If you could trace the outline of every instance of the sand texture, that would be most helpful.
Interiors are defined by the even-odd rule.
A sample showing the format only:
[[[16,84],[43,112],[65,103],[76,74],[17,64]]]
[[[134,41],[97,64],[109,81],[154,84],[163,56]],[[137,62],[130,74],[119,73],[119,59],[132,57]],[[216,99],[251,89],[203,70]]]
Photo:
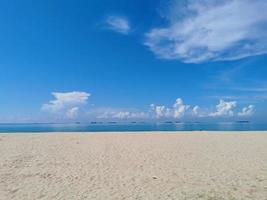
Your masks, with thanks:
[[[51,200],[76,200],[89,199],[112,200],[133,199],[146,200],[169,199],[180,200],[192,199],[219,200],[249,199],[258,200],[267,200],[267,132],[247,132],[243,133],[235,132],[190,132],[170,133],[166,132],[150,133],[75,133],[19,134],[0,134],[0,200],[34,200],[38,199]]]

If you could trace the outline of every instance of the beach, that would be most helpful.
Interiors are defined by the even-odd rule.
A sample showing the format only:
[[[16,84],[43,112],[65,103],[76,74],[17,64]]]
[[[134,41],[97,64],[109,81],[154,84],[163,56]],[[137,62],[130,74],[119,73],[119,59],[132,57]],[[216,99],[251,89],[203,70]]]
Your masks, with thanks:
[[[80,200],[84,199],[115,200],[127,199],[131,200],[182,199],[224,200],[244,199],[267,200],[267,132],[201,132],[127,132],[121,133],[117,132],[109,133],[24,133],[0,134],[0,200],[7,200],[39,199],[52,200],[63,199]]]

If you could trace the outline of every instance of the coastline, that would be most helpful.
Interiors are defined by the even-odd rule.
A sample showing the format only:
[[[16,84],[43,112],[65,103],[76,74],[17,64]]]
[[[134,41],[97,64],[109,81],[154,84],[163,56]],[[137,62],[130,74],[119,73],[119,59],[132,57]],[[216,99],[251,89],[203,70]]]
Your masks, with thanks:
[[[0,134],[0,187],[0,199],[215,199],[250,199],[265,200],[267,195],[267,131],[229,132],[215,131],[165,132],[159,131],[157,132],[118,132],[76,133],[72,132],[62,133],[14,133]]]

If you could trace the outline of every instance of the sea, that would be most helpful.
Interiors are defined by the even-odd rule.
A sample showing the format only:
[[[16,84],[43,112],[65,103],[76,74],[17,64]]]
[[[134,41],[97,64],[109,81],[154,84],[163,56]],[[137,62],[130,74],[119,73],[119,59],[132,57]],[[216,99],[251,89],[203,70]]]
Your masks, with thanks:
[[[74,123],[4,123],[0,124],[0,133],[31,133],[54,132],[128,132],[147,131],[145,132],[154,131],[267,131],[267,123],[256,123],[244,121],[238,122],[227,122],[215,123],[193,122],[135,122],[104,122]]]

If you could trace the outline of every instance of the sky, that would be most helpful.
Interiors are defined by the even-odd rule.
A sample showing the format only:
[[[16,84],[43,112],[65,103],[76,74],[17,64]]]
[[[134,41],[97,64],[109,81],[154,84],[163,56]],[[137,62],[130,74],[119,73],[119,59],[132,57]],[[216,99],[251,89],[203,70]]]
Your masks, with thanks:
[[[247,120],[267,123],[267,2],[262,0],[125,0],[97,0],[43,0],[37,1],[1,0],[0,5],[0,123],[37,122],[112,121],[144,121],[165,120],[188,121],[226,121]]]

